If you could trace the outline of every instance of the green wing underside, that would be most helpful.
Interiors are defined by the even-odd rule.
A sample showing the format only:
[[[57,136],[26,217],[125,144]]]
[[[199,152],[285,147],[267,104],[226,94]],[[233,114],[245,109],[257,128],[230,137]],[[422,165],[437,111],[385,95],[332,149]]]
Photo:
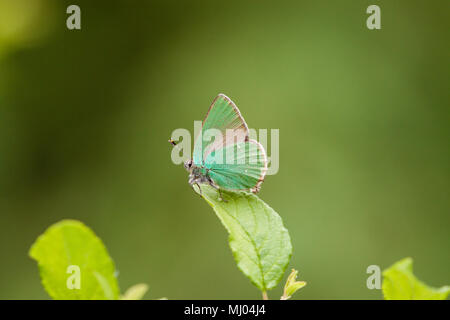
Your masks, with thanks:
[[[267,169],[266,165],[267,161],[265,156],[265,152],[260,144],[253,140],[242,142],[219,149],[212,152],[208,155],[205,161],[204,167],[208,169],[209,176],[218,187],[230,190],[249,190],[257,188],[263,179]]]
[[[207,114],[203,122],[201,133],[196,139],[194,147],[193,158],[194,165],[200,166],[205,163],[205,159],[210,152],[216,149],[223,148],[227,143],[226,136],[227,130],[232,130],[237,136],[232,142],[242,142],[248,139],[248,128],[239,111],[232,101],[223,94],[219,94],[213,101]],[[215,137],[208,141],[207,135],[209,129],[214,129],[221,133],[223,139],[215,139]],[[209,131],[210,134],[213,131]]]

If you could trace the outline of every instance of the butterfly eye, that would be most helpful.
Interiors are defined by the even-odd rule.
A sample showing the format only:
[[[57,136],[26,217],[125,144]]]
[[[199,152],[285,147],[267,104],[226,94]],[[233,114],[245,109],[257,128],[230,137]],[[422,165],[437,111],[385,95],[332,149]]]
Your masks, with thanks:
[[[184,164],[184,166],[187,170],[191,169],[191,168],[193,164],[192,158],[191,160],[187,160]]]

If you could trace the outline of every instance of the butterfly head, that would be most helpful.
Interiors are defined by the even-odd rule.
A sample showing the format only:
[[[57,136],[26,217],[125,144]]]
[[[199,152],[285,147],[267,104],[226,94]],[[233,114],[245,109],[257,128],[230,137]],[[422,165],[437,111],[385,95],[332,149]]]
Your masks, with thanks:
[[[193,164],[193,160],[191,159],[187,160],[184,163],[184,168],[189,172],[191,172],[192,171],[194,166]]]

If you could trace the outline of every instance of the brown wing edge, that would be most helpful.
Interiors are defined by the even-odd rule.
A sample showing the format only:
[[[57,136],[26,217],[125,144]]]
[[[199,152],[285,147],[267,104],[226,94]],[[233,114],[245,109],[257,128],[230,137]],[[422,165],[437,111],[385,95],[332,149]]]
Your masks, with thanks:
[[[257,144],[259,148],[264,159],[264,167],[261,174],[260,179],[259,177],[258,181],[254,187],[250,189],[251,192],[255,194],[259,192],[261,187],[261,185],[264,181],[268,168],[268,162],[266,152],[263,146],[257,141],[253,139],[249,139],[249,142]]]

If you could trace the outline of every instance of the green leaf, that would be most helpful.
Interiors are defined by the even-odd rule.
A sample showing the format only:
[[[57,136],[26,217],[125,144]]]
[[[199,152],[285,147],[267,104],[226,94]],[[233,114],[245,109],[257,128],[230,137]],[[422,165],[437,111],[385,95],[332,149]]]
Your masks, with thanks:
[[[387,269],[383,271],[383,278],[382,291],[386,300],[445,300],[450,292],[450,287],[446,286],[439,288],[430,287],[416,278],[413,273],[413,266],[412,268],[413,260],[410,258],[404,258]]]
[[[298,271],[294,269],[292,269],[292,271],[287,280],[285,286],[283,295],[280,300],[286,300],[290,299],[293,294],[300,289],[304,287],[307,283],[304,281],[297,281]]]
[[[227,201],[219,200],[219,194],[217,190],[207,185],[201,185],[203,197],[213,208],[216,214],[229,233],[229,244],[239,269],[263,292],[275,287],[281,279],[288,264],[292,253],[292,247],[288,231],[283,225],[280,216],[271,208],[255,195],[245,192],[234,192],[222,191],[223,198]]]
[[[92,230],[79,221],[71,220],[63,220],[49,227],[33,244],[29,252],[30,257],[37,261],[43,286],[52,299],[82,299],[86,300],[97,299],[119,299],[119,289],[116,277],[114,264],[101,240],[96,236]],[[78,276],[80,287],[76,286]]]
[[[141,300],[145,294],[148,290],[148,284],[144,284],[140,283],[142,284],[137,284],[131,287],[122,295],[121,300]]]

